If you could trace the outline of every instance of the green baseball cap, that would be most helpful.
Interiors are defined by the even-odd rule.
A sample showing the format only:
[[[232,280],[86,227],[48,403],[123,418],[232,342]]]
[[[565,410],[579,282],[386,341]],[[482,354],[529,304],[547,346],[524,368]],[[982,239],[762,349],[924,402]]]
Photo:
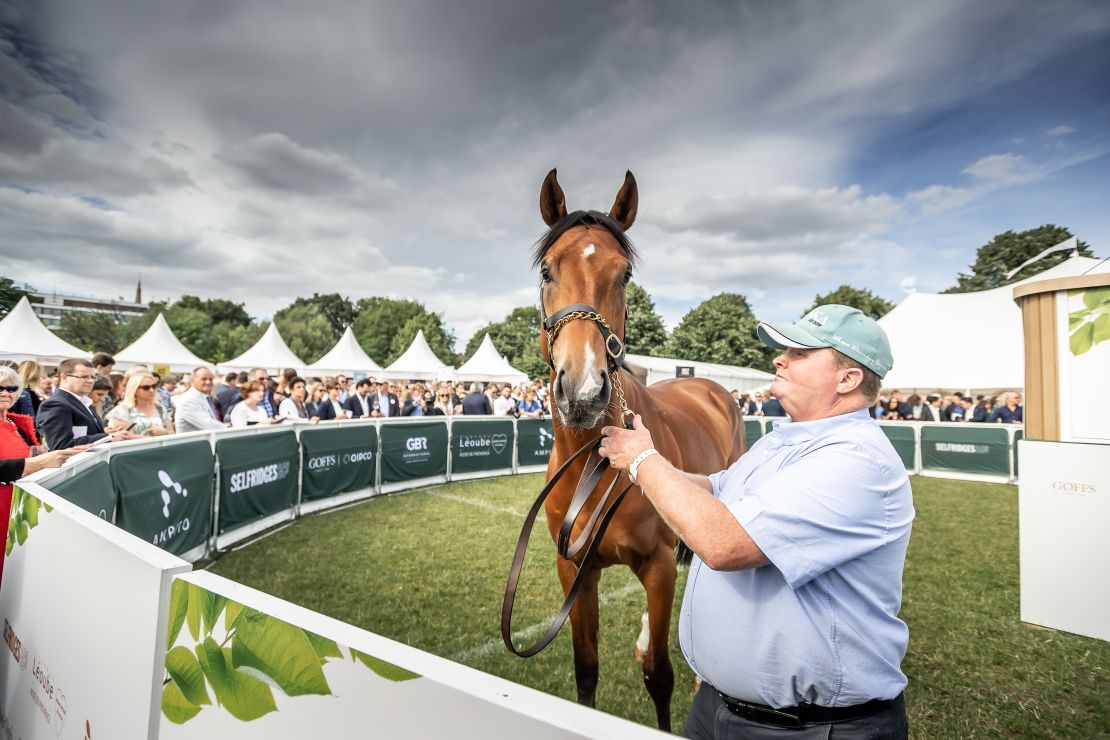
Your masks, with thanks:
[[[757,327],[757,333],[761,341],[774,349],[797,348],[831,348],[859,362],[882,378],[892,368],[893,360],[887,335],[877,322],[857,309],[842,305],[832,304],[817,307],[792,325],[774,325],[761,322]]]

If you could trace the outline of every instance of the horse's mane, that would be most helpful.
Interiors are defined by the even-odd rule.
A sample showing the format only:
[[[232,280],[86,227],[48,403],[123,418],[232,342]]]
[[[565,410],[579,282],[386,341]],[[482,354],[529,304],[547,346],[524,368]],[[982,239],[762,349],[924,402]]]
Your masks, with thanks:
[[[634,245],[618,222],[607,214],[592,210],[578,210],[568,214],[550,228],[536,243],[533,258],[533,267],[538,267],[548,251],[559,238],[568,230],[577,226],[601,226],[608,230],[617,241],[634,267],[637,263],[638,254]]]

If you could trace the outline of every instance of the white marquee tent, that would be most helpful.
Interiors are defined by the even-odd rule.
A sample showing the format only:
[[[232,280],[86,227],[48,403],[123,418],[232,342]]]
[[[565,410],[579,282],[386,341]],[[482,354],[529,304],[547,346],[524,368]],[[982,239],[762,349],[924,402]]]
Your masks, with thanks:
[[[663,380],[675,378],[678,367],[694,367],[694,377],[708,378],[730,390],[736,389],[744,393],[754,388],[767,385],[773,380],[773,374],[751,368],[670,358],[628,354],[625,359],[625,367],[647,386]]]
[[[400,357],[382,371],[381,375],[386,378],[393,379],[445,379],[451,377],[453,369],[441,361],[434,353],[429,346],[422,330],[419,330],[412,343]]]
[[[365,373],[372,374],[381,372],[381,366],[368,356],[357,341],[350,326],[347,326],[342,336],[333,348],[319,360],[305,369],[306,375],[325,377],[343,374],[352,376],[356,373]]]
[[[985,390],[1020,389],[1024,387],[1024,344],[1021,312],[1013,299],[1014,286],[1025,282],[1090,273],[1110,272],[1110,263],[1087,257],[1075,256],[1024,281],[994,289],[970,293],[944,294],[912,293],[879,321],[890,341],[895,364],[882,382],[884,387],[919,391],[942,390]]]
[[[118,368],[124,369],[140,364],[151,368],[155,365],[169,365],[170,372],[179,373],[191,372],[197,367],[211,364],[192,353],[175,335],[161,312],[143,335],[130,345],[114,355]]]
[[[264,334],[255,344],[240,356],[219,364],[220,371],[242,371],[258,367],[265,368],[272,376],[284,368],[304,369],[305,363],[292,352],[281,337],[275,323],[271,322]]]
[[[479,381],[509,382],[515,384],[522,383],[528,379],[526,373],[518,370],[511,366],[505,358],[498,353],[488,332],[484,337],[479,347],[469,359],[455,371],[455,380],[464,382]]]
[[[90,358],[91,353],[69,344],[54,334],[44,326],[33,310],[25,295],[19,301],[0,322],[0,359],[9,360],[17,363],[26,360],[34,360],[46,365],[56,365],[64,359],[73,358]]]

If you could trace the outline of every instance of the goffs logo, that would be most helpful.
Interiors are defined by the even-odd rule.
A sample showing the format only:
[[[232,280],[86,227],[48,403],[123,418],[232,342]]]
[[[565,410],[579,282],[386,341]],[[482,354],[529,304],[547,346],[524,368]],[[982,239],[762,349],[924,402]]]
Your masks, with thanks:
[[[427,437],[411,437],[406,440],[406,448],[411,451],[424,450],[428,450],[428,441]]]
[[[163,470],[158,470],[158,477],[161,483],[164,487],[161,491],[161,495],[163,503],[162,513],[167,520],[170,516],[169,506],[171,499],[171,490],[183,497],[187,497],[188,493],[186,489],[178,482],[173,481],[169,474]]]
[[[823,313],[818,313],[809,319],[810,322],[818,326],[823,327],[827,323],[828,319],[827,315]]]
[[[539,440],[541,448],[545,447],[548,440],[554,442],[554,437],[552,432],[548,431],[545,427],[541,427],[539,431]]]

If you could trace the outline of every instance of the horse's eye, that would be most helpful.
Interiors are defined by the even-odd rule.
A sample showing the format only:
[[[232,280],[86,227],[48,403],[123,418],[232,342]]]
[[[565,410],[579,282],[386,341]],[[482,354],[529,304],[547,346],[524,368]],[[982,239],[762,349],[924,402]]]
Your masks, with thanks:
[[[541,267],[541,278],[542,282],[547,283],[551,282],[551,275],[549,269],[546,267]]]
[[[632,277],[632,270],[627,270],[624,275],[623,280],[623,284],[626,285],[631,281]]]

